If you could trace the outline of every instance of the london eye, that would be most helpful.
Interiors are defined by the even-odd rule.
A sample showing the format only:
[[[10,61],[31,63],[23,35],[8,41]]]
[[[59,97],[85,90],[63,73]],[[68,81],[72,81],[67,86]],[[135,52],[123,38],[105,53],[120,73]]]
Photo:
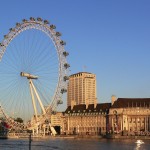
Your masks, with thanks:
[[[4,38],[0,45],[0,104],[1,112],[6,121],[12,126],[16,125],[26,127],[28,128],[28,123],[32,121],[34,125],[35,124],[40,124],[44,123],[46,116],[55,113],[58,105],[62,103],[62,96],[66,91],[67,82],[68,78],[67,73],[68,68],[70,67],[66,60],[69,53],[65,50],[65,42],[61,38],[61,33],[56,31],[56,26],[41,18],[36,18],[36,19],[31,16],[29,20],[23,19],[21,23],[16,23],[16,26],[10,29],[8,34],[4,35]],[[20,124],[15,122],[15,118],[22,118],[23,122]]]

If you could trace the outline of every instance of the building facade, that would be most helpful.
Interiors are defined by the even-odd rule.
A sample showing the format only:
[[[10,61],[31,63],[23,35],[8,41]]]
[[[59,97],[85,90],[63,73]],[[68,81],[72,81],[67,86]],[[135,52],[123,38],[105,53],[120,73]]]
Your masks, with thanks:
[[[56,114],[52,114],[51,117],[51,126],[55,126],[53,127],[57,126],[60,126],[62,124],[61,119],[63,115],[63,113],[61,112],[57,112]]]
[[[103,135],[109,133],[113,134],[130,135],[150,135],[150,98],[120,98],[116,99],[115,96],[112,96],[112,103],[94,104],[84,104],[69,106],[68,107],[64,113],[62,119],[62,134],[69,134],[88,135]]]
[[[69,134],[87,135],[98,135],[105,134],[106,132],[106,126],[107,118],[109,110],[111,104],[109,103],[106,103],[102,104],[95,104],[97,105],[92,104],[86,105],[84,104],[76,105],[73,107],[69,106],[66,110],[64,116],[64,124],[62,129],[62,133]]]
[[[107,125],[109,131],[118,133],[123,132],[126,134],[132,134],[130,135],[140,134],[143,132],[144,134],[149,133],[150,129],[150,98],[119,98],[115,101],[113,101],[113,105],[111,107],[109,111],[109,121]]]
[[[91,73],[85,72],[79,72],[79,73],[71,75],[69,78],[67,97],[67,106],[75,105],[86,104],[92,104],[97,103],[96,88],[96,75]]]

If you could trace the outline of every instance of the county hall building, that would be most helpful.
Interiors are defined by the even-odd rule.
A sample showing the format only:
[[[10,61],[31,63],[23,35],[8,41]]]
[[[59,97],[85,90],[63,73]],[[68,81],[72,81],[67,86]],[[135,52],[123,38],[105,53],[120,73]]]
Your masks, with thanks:
[[[108,133],[118,133],[124,135],[147,134],[148,136],[150,129],[150,98],[117,98],[114,96],[111,97],[110,103],[97,103],[96,86],[96,75],[91,73],[85,72],[79,72],[79,73],[71,75],[69,78],[68,90],[67,101],[67,109],[62,113],[61,120],[61,134],[68,134],[91,135],[100,135]]]

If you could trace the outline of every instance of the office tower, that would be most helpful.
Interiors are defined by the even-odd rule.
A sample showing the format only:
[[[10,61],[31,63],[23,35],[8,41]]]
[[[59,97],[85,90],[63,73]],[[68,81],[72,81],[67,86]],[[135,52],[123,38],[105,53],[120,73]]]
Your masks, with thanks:
[[[82,104],[87,104],[85,105],[91,104],[95,104],[97,103],[96,90],[96,75],[91,73],[85,72],[80,72],[75,74],[74,74],[69,77],[68,89],[67,96],[67,106],[72,106]]]

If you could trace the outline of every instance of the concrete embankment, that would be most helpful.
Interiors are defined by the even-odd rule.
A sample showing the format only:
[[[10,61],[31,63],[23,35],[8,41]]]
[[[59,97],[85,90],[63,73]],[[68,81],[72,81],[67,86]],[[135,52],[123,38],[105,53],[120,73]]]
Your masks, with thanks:
[[[128,136],[114,135],[105,135],[104,138],[111,139],[142,139],[140,140],[144,139],[142,140],[146,139],[150,140],[150,136]]]
[[[144,139],[150,140],[150,136],[142,136],[144,135],[140,136],[129,136],[115,135],[103,135],[105,136],[97,135],[69,135],[65,136],[56,136],[56,138],[73,138],[77,139],[78,138],[85,138],[86,139],[87,138],[92,139],[90,138],[97,139],[123,139],[121,140],[126,139],[138,139],[143,140],[141,139],[145,140]]]
[[[7,139],[9,137],[6,135],[2,135],[1,137],[0,135],[0,139]]]
[[[48,138],[54,138],[69,139],[74,139],[72,138],[77,139],[81,138],[90,139],[121,139],[119,140],[123,139],[121,140],[126,139],[132,139],[147,140],[145,139],[150,140],[150,136],[142,136],[144,135],[140,136],[135,136],[131,135],[133,136],[129,135],[131,136],[114,135],[103,135],[105,136],[97,135],[57,135],[55,136],[43,136],[37,137],[33,136],[32,139],[39,138],[45,139]],[[18,139],[16,138],[29,138],[29,136],[22,136],[24,137],[20,136],[0,136],[0,139],[14,138]]]

